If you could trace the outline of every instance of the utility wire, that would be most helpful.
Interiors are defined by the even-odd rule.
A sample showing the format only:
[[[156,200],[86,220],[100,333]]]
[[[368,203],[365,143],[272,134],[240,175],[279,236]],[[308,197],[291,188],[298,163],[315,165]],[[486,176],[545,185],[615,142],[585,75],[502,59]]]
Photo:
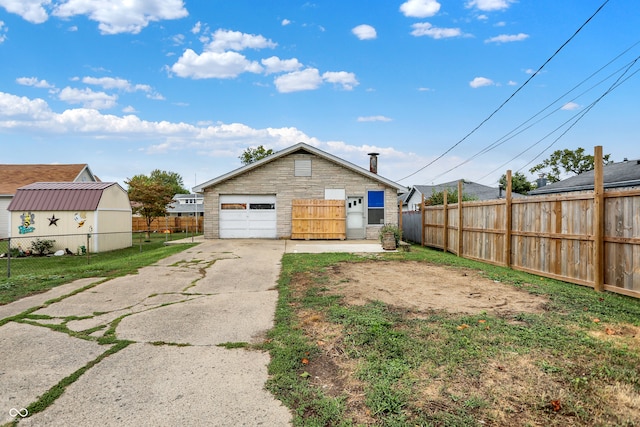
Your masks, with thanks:
[[[599,102],[603,98],[628,80],[640,71],[640,70],[637,70],[623,80],[620,79],[640,60],[640,55],[630,63],[622,75],[599,97],[588,106],[567,120],[526,149],[521,152],[508,161],[504,163],[479,179],[480,181],[496,172],[500,170],[508,164],[532,149],[550,136],[575,119],[575,121],[559,136],[541,152],[516,172],[520,172],[538,158],[547,150],[551,147],[561,138]]]
[[[591,16],[575,31],[573,35],[562,44],[537,70],[519,87],[497,108],[486,118],[478,125],[466,135],[440,155],[426,165],[414,172],[398,180],[398,181],[402,181],[418,173],[439,160],[463,142],[473,134],[496,114],[519,92],[536,76],[540,73],[545,66],[569,43],[573,40],[582,29],[598,14],[609,1],[610,0],[605,0]]]
[[[640,43],[640,41],[638,41],[619,54],[572,88],[557,98],[535,114],[507,133],[492,143],[464,161],[432,178],[435,180],[470,162],[478,157],[491,151],[519,135],[557,112],[561,110],[562,106],[555,109],[548,114],[539,119],[528,126],[523,127],[548,109],[591,79]],[[627,63],[588,89],[582,92],[573,98],[565,102],[564,105],[568,102],[573,102],[627,67],[630,63]]]

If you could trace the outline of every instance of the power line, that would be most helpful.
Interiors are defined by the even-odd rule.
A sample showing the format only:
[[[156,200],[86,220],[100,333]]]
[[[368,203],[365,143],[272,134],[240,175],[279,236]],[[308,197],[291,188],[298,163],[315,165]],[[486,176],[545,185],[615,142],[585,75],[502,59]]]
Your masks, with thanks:
[[[411,174],[400,179],[397,181],[402,181],[418,173],[442,158],[473,134],[496,114],[519,92],[537,75],[541,72],[544,67],[569,43],[573,40],[582,29],[598,14],[609,1],[610,0],[605,0],[591,16],[575,31],[573,35],[562,44],[537,70],[519,87],[497,108],[486,118],[478,125],[466,135],[440,155],[426,165]]]
[[[562,109],[562,105],[528,126],[523,127],[528,123],[550,108],[555,104],[574,91],[603,70],[613,63],[640,43],[640,41],[638,41],[626,49],[572,88],[558,97],[542,109],[507,133],[492,143],[464,161],[437,175],[433,178],[434,180],[449,173],[458,168],[466,164],[480,156],[489,152],[526,131],[557,112]],[[573,102],[618,73],[631,63],[627,63],[604,78],[594,85],[564,103],[565,106],[567,102]]]
[[[520,172],[551,147],[582,119],[600,100],[624,83],[640,71],[640,70],[637,70],[623,80],[621,80],[636,63],[640,59],[640,55],[629,64],[623,74],[598,98],[582,110],[574,115],[526,149],[521,152],[508,161],[504,163],[479,179],[480,181],[498,171],[539,144],[553,134],[572,121],[574,122],[558,137],[535,157],[516,172]]]

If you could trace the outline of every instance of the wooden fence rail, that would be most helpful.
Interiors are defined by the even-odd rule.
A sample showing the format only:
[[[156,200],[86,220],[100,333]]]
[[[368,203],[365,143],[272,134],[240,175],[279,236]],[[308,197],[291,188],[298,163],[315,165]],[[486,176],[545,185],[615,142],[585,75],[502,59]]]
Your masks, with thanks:
[[[640,189],[612,190],[602,191],[602,173],[596,169],[596,183],[594,191],[512,199],[509,185],[506,199],[477,202],[462,202],[433,206],[421,206],[422,218],[422,244],[454,253],[460,256],[560,280],[640,298]],[[459,187],[459,197],[464,193]],[[596,146],[596,165],[598,151]]]
[[[195,217],[174,217],[168,216],[153,219],[150,230],[152,232],[163,232],[167,231],[174,232],[180,231],[187,232],[193,232],[197,227],[197,232],[202,232],[204,227],[204,221],[202,217],[197,218],[197,222]],[[145,218],[141,217],[132,217],[132,232],[147,231],[147,226]]]

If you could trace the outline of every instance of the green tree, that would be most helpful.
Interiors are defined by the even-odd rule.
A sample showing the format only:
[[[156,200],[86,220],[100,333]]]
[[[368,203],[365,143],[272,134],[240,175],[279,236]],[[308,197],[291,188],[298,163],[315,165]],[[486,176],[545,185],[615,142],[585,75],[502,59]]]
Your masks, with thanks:
[[[146,237],[149,238],[149,232],[153,219],[157,217],[162,217],[166,215],[167,205],[173,202],[173,197],[175,193],[175,188],[169,184],[145,175],[136,175],[130,179],[126,179],[125,183],[128,187],[129,200],[133,202],[132,207],[133,213],[141,215],[145,220],[147,226]]]
[[[275,152],[271,149],[265,149],[264,145],[260,145],[255,148],[250,147],[245,150],[239,157],[243,165],[247,165],[262,159],[271,155]]]
[[[545,173],[548,183],[559,182],[562,174],[576,175],[594,169],[594,156],[585,154],[583,148],[579,148],[573,151],[568,149],[558,150],[552,153],[548,159],[530,169],[531,174],[539,172]],[[605,165],[613,162],[610,158],[610,153],[603,156],[603,161]]]
[[[536,187],[532,183],[528,181],[525,175],[519,172],[517,172],[511,176],[512,186],[512,192],[522,194],[526,194],[530,191]],[[505,189],[507,188],[507,179],[506,174],[503,174],[498,183]]]
[[[150,177],[154,181],[165,184],[171,187],[174,195],[177,194],[190,194],[190,191],[184,187],[183,179],[178,173],[166,171],[156,169],[151,172]]]
[[[438,205],[444,205],[444,191],[437,192],[434,190],[431,196],[425,199],[425,206]],[[449,204],[458,203],[458,189],[447,189],[447,203]],[[476,200],[476,198],[467,194],[463,192],[462,197],[462,201],[471,201]]]

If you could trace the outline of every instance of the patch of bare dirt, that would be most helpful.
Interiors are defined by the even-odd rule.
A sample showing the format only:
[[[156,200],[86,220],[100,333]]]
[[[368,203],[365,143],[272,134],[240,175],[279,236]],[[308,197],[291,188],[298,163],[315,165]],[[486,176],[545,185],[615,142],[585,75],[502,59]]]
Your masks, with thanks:
[[[544,297],[534,295],[509,285],[484,278],[477,271],[466,269],[456,269],[419,262],[392,262],[381,261],[373,263],[346,263],[334,265],[329,269],[331,282],[339,284],[331,286],[330,293],[344,295],[346,304],[362,305],[375,300],[416,312],[427,312],[433,310],[442,310],[453,313],[477,314],[484,312],[505,315],[524,312],[531,313],[543,312],[548,300]]]
[[[474,270],[431,265],[423,262],[378,262],[342,263],[331,266],[318,275],[300,274],[290,283],[294,298],[301,298],[309,288],[324,284],[324,293],[344,296],[341,302],[353,305],[363,305],[373,301],[381,301],[400,310],[410,317],[421,318],[435,311],[463,314],[478,314],[484,312],[504,317],[519,313],[543,313],[549,301],[545,297],[534,295],[510,285],[487,279]],[[557,383],[553,376],[542,375],[538,365],[541,355],[531,354],[504,353],[484,366],[474,380],[443,372],[439,374],[440,367],[425,363],[414,375],[416,395],[412,396],[412,406],[423,412],[434,415],[455,412],[459,403],[454,403],[453,396],[470,396],[490,406],[478,412],[482,424],[489,426],[534,425],[582,425],[578,417],[564,416],[560,419],[557,414],[565,411],[565,407],[581,406],[582,402],[573,402],[565,384]],[[299,307],[298,303],[294,303],[301,326],[311,341],[316,343],[320,351],[310,359],[304,369],[309,373],[309,381],[330,396],[345,398],[345,416],[358,425],[378,425],[365,404],[365,386],[356,376],[360,363],[357,358],[349,358],[345,351],[343,326],[327,321],[324,313]],[[615,402],[616,412],[640,419],[640,394],[629,385],[613,383],[597,391],[604,401]],[[594,337],[626,347],[640,350],[640,328],[629,325],[603,325],[602,330],[590,332]]]

